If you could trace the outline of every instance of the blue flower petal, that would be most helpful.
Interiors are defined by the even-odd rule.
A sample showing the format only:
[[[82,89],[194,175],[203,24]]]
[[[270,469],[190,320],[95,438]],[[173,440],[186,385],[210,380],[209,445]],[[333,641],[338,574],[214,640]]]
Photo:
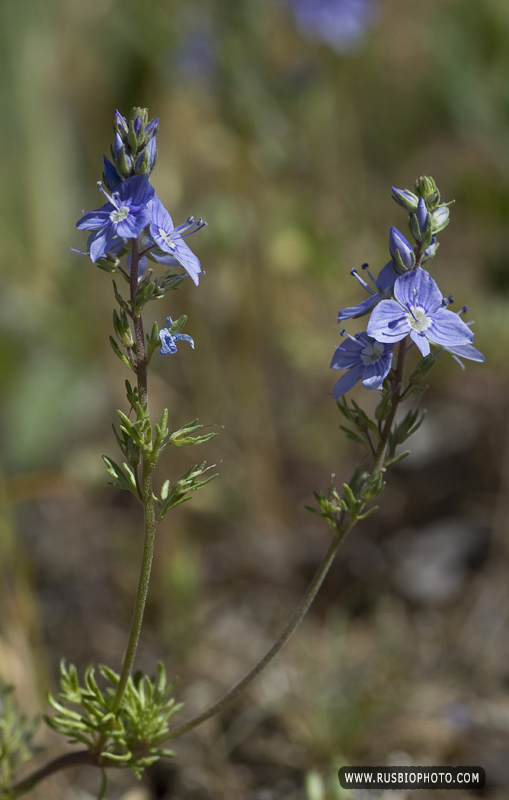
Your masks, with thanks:
[[[430,346],[429,342],[424,333],[416,331],[412,329],[410,331],[410,337],[419,349],[424,358],[430,354]]]
[[[465,322],[456,314],[444,308],[440,308],[431,316],[431,325],[426,332],[427,337],[434,343],[447,347],[468,344],[472,342],[473,338],[473,333]]]
[[[429,273],[419,267],[417,270],[405,273],[396,280],[394,287],[394,295],[397,301],[407,308],[415,305],[424,309],[427,314],[433,313],[441,307],[443,297],[438,286]]]
[[[367,327],[367,334],[379,342],[393,343],[402,339],[410,332],[410,326],[406,317],[405,311],[398,303],[393,300],[383,300],[374,308]]]
[[[380,295],[375,294],[353,307],[348,307],[338,312],[338,321],[342,321],[351,318],[357,318],[366,314],[380,301]]]
[[[484,355],[478,350],[470,344],[465,344],[467,345],[462,345],[447,347],[447,351],[454,355],[471,360],[479,362],[484,362]]]
[[[352,389],[362,375],[362,365],[358,364],[347,371],[336,383],[333,388],[332,393],[333,397],[337,400]]]

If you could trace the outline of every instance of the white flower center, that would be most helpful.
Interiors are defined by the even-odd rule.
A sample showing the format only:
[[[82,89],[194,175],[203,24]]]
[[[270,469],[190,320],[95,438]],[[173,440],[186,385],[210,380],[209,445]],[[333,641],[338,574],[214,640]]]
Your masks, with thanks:
[[[421,307],[417,306],[412,306],[405,316],[411,328],[417,332],[422,333],[430,327],[432,323],[431,319],[426,315],[426,311]]]
[[[171,235],[161,228],[159,228],[158,231],[160,236],[173,251],[176,247],[175,243],[171,240]]]
[[[377,362],[384,352],[384,344],[375,341],[371,344],[369,344],[362,350],[360,355],[363,366],[369,366]]]
[[[128,217],[130,212],[129,207],[125,206],[121,206],[116,209],[110,213],[110,218],[113,223],[118,223],[122,221]]]

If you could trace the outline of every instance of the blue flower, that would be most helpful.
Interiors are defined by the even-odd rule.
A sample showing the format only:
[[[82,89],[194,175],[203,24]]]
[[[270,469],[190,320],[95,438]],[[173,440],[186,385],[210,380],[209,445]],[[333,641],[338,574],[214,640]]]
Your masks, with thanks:
[[[154,196],[149,205],[150,215],[150,235],[147,239],[149,247],[151,245],[157,249],[151,251],[151,255],[157,262],[167,266],[182,266],[188,273],[197,286],[199,282],[199,276],[202,272],[199,260],[192,252],[184,240],[183,236],[188,236],[200,229],[206,224],[201,218],[195,223],[194,217],[190,217],[186,222],[176,227],[173,224],[172,218],[157,196]]]
[[[367,273],[373,285],[378,291],[370,287],[368,283],[362,279],[355,268],[351,270],[351,274],[358,279],[363,287],[371,296],[354,307],[348,307],[342,310],[338,314],[338,321],[363,316],[373,309],[380,301],[391,296],[394,284],[400,273],[397,269],[392,261],[389,261],[380,272],[376,280],[372,277],[367,268],[367,263],[362,267]]]
[[[430,342],[446,349],[450,349],[470,345],[474,337],[467,324],[462,321],[458,315],[444,307],[444,299],[436,283],[424,269],[420,268],[399,276],[394,285],[394,300],[388,299],[379,303],[373,311],[366,332],[380,343],[394,343],[409,335],[424,357],[430,354]]]
[[[371,23],[375,15],[375,6],[372,0],[290,0],[290,5],[298,26],[304,35],[308,38],[320,39],[340,53],[351,51],[360,43],[367,28]]]
[[[188,341],[194,350],[194,340],[189,335],[180,333],[174,334],[171,333],[171,326],[173,321],[171,317],[168,317],[166,321],[166,327],[160,330],[159,335],[161,346],[160,354],[175,354],[177,351],[177,346],[176,342],[181,340]]]
[[[86,213],[78,222],[76,227],[81,230],[88,230],[95,231],[89,237],[87,244],[87,250],[93,263],[110,252],[119,251],[119,239],[136,238],[148,224],[150,220],[150,213],[147,206],[154,194],[154,189],[149,183],[149,175],[136,176],[121,182],[111,196],[103,189],[101,181],[97,184],[99,188],[110,201],[95,211]]]
[[[349,336],[341,345],[337,347],[330,365],[332,369],[348,370],[336,383],[332,391],[332,396],[337,400],[346,393],[360,380],[366,389],[377,389],[381,387],[385,378],[391,369],[393,345],[380,343],[369,337],[366,332],[357,333],[355,337]]]

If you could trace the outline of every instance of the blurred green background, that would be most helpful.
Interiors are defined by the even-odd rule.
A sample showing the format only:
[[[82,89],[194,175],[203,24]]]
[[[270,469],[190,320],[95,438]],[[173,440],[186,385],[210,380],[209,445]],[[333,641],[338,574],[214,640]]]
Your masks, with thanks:
[[[43,687],[54,684],[60,656],[84,666],[90,659],[117,668],[130,619],[140,546],[138,508],[107,485],[100,454],[116,455],[110,428],[117,408],[124,408],[124,369],[110,349],[112,294],[109,276],[69,248],[85,248],[85,236],[74,228],[81,211],[101,204],[96,187],[112,136],[112,112],[142,105],[161,120],[153,185],[177,224],[193,213],[209,223],[191,242],[205,272],[197,289],[190,282],[150,310],[159,322],[186,312],[196,350],[181,346],[177,357],[155,358],[150,397],[155,414],[168,404],[174,428],[197,416],[220,434],[200,451],[173,452],[161,469],[176,478],[198,457],[217,464],[221,476],[165,521],[160,531],[140,666],[150,672],[158,657],[177,675],[187,717],[214,699],[260,655],[294,608],[327,544],[327,530],[303,508],[331,479],[346,480],[360,452],[345,441],[330,391],[337,376],[328,366],[339,337],[337,310],[360,301],[362,292],[348,272],[367,260],[375,273],[387,262],[389,226],[406,230],[405,214],[390,198],[391,185],[411,189],[419,174],[433,175],[445,200],[456,199],[431,271],[444,293],[468,304],[485,365],[467,363],[466,373],[445,356],[430,378],[429,415],[410,460],[396,472],[375,516],[346,543],[309,620],[270,670],[234,708],[177,743],[177,760],[153,770],[136,797],[319,800],[340,796],[331,773],[343,763],[480,763],[490,771],[489,798],[504,797],[509,780],[507,525],[509,470],[507,407],[509,324],[509,7],[506,0],[436,0],[426,3],[375,0],[377,15],[353,48],[344,53],[303,35],[284,0],[47,0],[3,0],[0,4],[1,286],[0,298],[1,458],[4,503],[0,528],[0,676],[16,685],[25,706],[43,708]],[[95,791],[96,774],[63,777],[41,789],[40,797],[79,797],[71,791]],[[121,796],[131,781],[114,774],[110,796]],[[41,734],[41,741],[55,753],[59,744]]]

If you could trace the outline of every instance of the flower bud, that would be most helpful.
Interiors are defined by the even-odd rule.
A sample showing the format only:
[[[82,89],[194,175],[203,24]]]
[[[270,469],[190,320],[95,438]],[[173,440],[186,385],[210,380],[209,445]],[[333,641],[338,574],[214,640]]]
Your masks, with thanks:
[[[123,137],[127,136],[128,129],[128,125],[126,119],[120,114],[118,110],[115,110],[114,121],[114,129],[116,133]]]
[[[411,270],[415,264],[415,254],[410,244],[403,234],[394,227],[391,227],[389,241],[389,246],[392,257],[398,266],[404,271]]]
[[[431,214],[431,224],[432,232],[435,234],[443,230],[449,223],[450,212],[448,206],[441,206],[434,210]]]
[[[423,233],[426,229],[428,221],[428,213],[424,199],[420,197],[418,204],[416,212],[416,216],[419,227]]]
[[[423,199],[428,207],[432,209],[436,207],[440,202],[440,193],[436,184],[433,178],[428,176],[421,176],[416,182],[415,186],[417,194]]]
[[[122,346],[126,348],[131,348],[134,344],[134,338],[125,313],[122,309],[120,316],[115,309],[113,315],[113,324],[115,332]]]
[[[439,246],[439,244],[435,236],[433,236],[430,245],[425,249],[421,263],[421,265],[425,263],[435,256],[437,250]]]
[[[130,157],[126,151],[126,147],[122,147],[118,159],[115,159],[115,165],[119,174],[123,180],[128,178],[132,176],[132,161]]]
[[[124,143],[122,138],[117,131],[114,137],[112,148],[112,155],[114,160],[117,161],[119,158],[121,153],[124,148]]]
[[[421,197],[419,200],[416,212],[410,215],[410,226],[412,233],[417,241],[423,243],[427,246],[431,240],[431,230],[429,226],[429,216],[424,199]]]
[[[141,174],[151,172],[154,165],[157,151],[156,150],[156,141],[155,135],[141,151],[136,161],[135,168],[135,174]]]
[[[413,193],[407,190],[398,189],[392,186],[392,195],[394,200],[400,205],[407,210],[411,212],[415,212],[417,208],[418,201],[418,197]]]

